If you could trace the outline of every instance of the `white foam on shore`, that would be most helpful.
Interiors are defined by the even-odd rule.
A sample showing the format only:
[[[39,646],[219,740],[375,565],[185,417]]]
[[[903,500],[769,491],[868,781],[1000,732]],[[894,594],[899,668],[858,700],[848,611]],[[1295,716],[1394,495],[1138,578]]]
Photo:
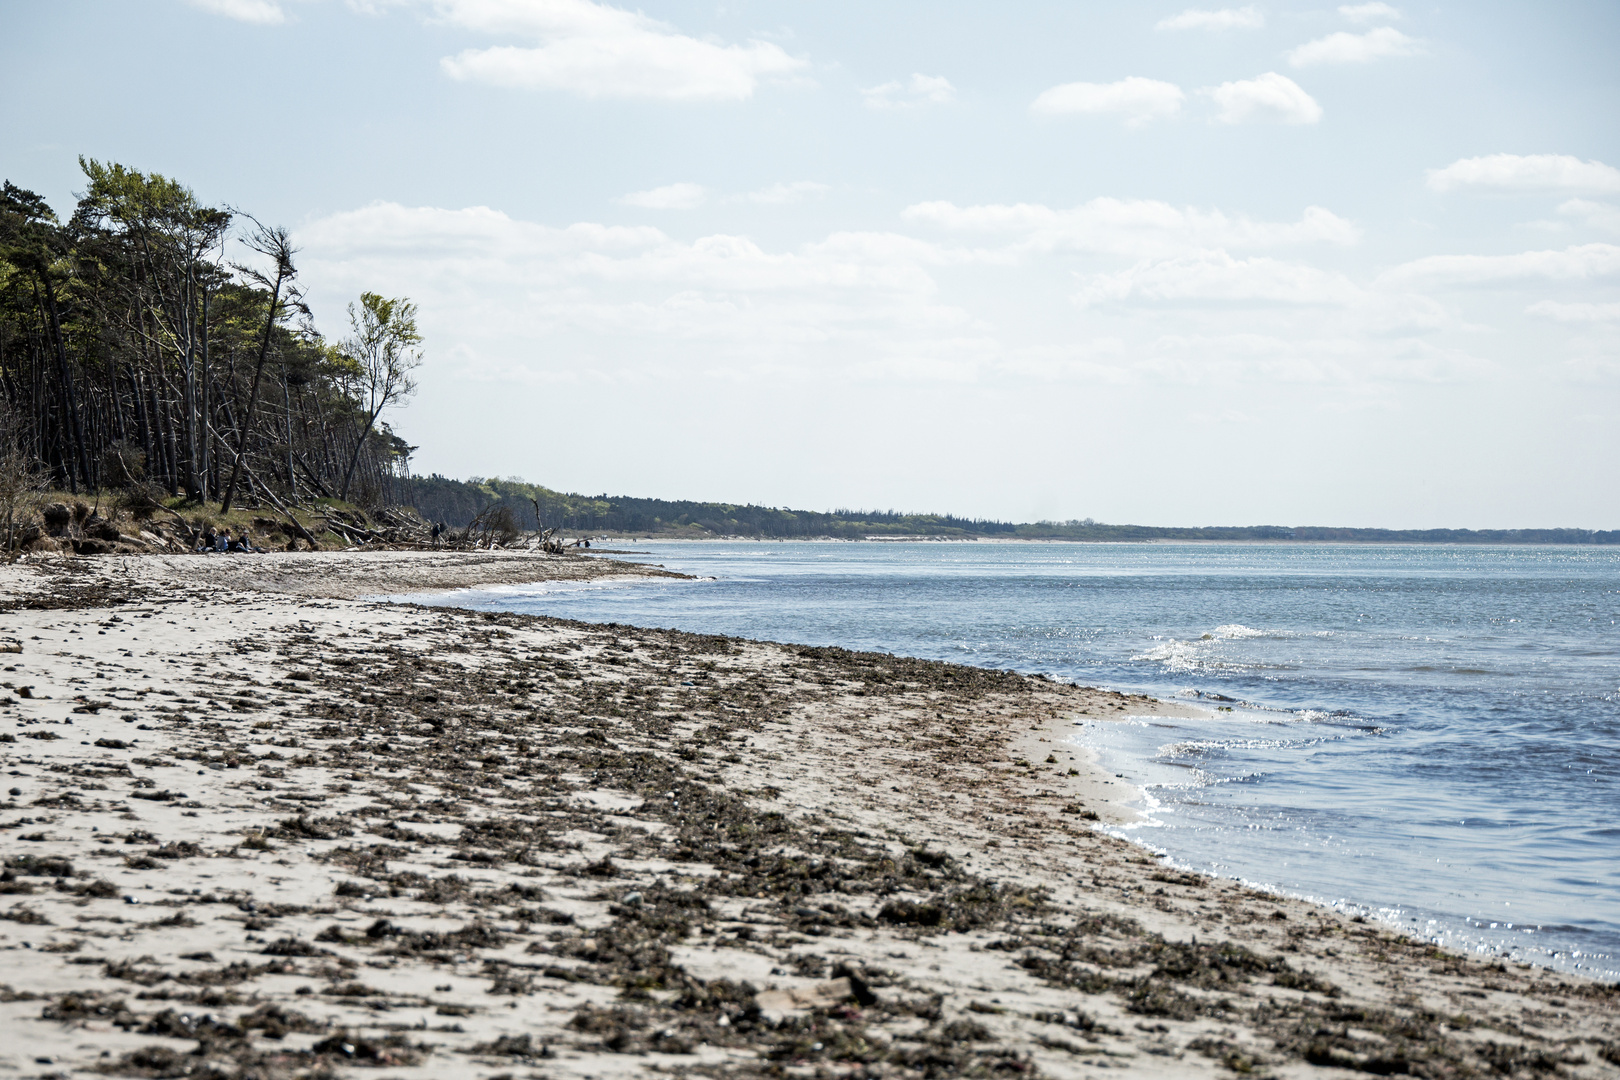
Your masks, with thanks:
[[[1270,631],[1248,627],[1240,624],[1228,624],[1217,627],[1210,636],[1215,638],[1236,639],[1282,636]]]
[[[657,585],[682,585],[713,578],[650,578],[626,577],[580,581],[544,581],[529,583],[492,585],[435,592],[375,595],[363,597],[366,601],[392,603],[412,603],[427,606],[456,607],[480,609],[488,602],[519,600],[523,598],[610,591]]]
[[[1533,924],[1439,912],[1412,905],[1381,905],[1280,887],[1276,882],[1250,877],[1224,858],[1218,839],[1223,831],[1251,832],[1277,827],[1254,821],[1221,824],[1177,821],[1178,811],[1212,806],[1195,793],[1230,785],[1264,780],[1264,772],[1220,773],[1204,767],[1198,761],[1228,750],[1289,751],[1383,733],[1381,727],[1363,726],[1299,738],[1258,738],[1235,731],[1226,737],[1209,733],[1211,724],[1229,730],[1242,725],[1279,723],[1272,711],[1239,704],[1229,712],[1214,712],[1195,718],[1136,713],[1116,720],[1081,721],[1069,738],[1109,772],[1126,775],[1137,794],[1126,806],[1137,811],[1137,819],[1119,824],[1100,823],[1092,828],[1140,846],[1173,868],[1231,879],[1255,890],[1324,906],[1353,917],[1358,916],[1411,938],[1477,957],[1529,964],[1606,981],[1620,980],[1620,957],[1605,951],[1553,945],[1545,935],[1556,928],[1566,940],[1573,927]],[[1287,714],[1288,720],[1317,724],[1354,718],[1318,710],[1297,710]],[[1132,735],[1160,737],[1156,729],[1185,732],[1185,737],[1159,742],[1150,754]],[[1174,843],[1177,834],[1188,837],[1191,843]]]

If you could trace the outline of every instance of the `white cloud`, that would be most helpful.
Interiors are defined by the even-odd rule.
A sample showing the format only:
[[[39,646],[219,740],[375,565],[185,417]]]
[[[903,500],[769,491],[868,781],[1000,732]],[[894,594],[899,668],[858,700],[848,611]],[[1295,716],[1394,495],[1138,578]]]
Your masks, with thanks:
[[[1168,82],[1133,76],[1108,84],[1079,82],[1054,86],[1041,93],[1031,104],[1032,111],[1052,115],[1075,113],[1118,113],[1125,115],[1128,124],[1139,125],[1155,118],[1174,116],[1180,109],[1186,94],[1177,86]]]
[[[278,25],[286,21],[285,13],[276,0],[190,0],[193,6],[205,11],[246,22],[261,25]]]
[[[306,253],[301,266],[322,309],[366,287],[412,296],[435,325],[423,327],[435,341],[466,346],[462,368],[490,377],[519,378],[527,368],[543,380],[549,360],[535,360],[534,341],[550,341],[563,371],[583,371],[588,378],[665,380],[724,370],[749,378],[779,373],[822,373],[830,366],[893,373],[897,362],[913,377],[936,377],[990,351],[982,328],[960,308],[939,301],[931,267],[958,264],[971,256],[894,233],[837,233],[793,249],[772,251],[743,236],[714,234],[683,243],[656,229],[582,223],[560,228],[522,221],[485,207],[451,210],[383,203],[317,220],[298,230],[296,240]]]
[[[877,109],[908,109],[921,106],[948,104],[955,100],[955,91],[947,78],[940,76],[928,76],[915,72],[907,81],[893,81],[861,90],[867,107]]]
[[[1587,356],[1574,358],[1561,365],[1570,381],[1588,383],[1620,383],[1620,360],[1602,356],[1596,357]],[[1608,423],[1611,417],[1599,414],[1592,418],[1599,423]]]
[[[1159,30],[1209,29],[1218,31],[1232,29],[1256,29],[1264,26],[1264,15],[1253,5],[1236,9],[1230,8],[1215,10],[1189,9],[1177,15],[1161,19],[1154,27]]]
[[[1316,408],[1334,411],[1355,411],[1387,398],[1387,390],[1376,383],[1431,383],[1473,381],[1493,373],[1495,365],[1463,352],[1416,339],[1356,339],[1312,331],[1285,335],[1248,331],[1211,333],[1186,331],[1164,333],[1143,341],[1127,343],[1118,339],[1097,339],[1069,347],[1061,353],[1050,350],[1009,360],[1005,370],[1047,379],[1080,378],[1091,386],[1149,380],[1157,384],[1206,385],[1257,383],[1272,386],[1289,383],[1334,387],[1334,393],[1318,398]],[[1222,422],[1248,422],[1247,410],[1228,409],[1211,417]],[[1279,314],[1320,322],[1324,311],[1317,309]],[[1252,307],[1244,309],[1251,320],[1256,315]]]
[[[541,224],[482,207],[456,210],[379,204],[310,221],[295,235],[315,311],[328,321],[362,288],[414,298],[430,345],[421,402],[399,420],[412,443],[449,430],[483,443],[456,471],[477,472],[494,409],[516,416],[561,401],[532,450],[559,471],[572,444],[594,462],[613,441],[590,443],[588,417],[609,408],[677,439],[728,417],[755,417],[744,441],[764,449],[738,459],[767,474],[797,467],[771,447],[821,437],[834,446],[869,435],[874,421],[895,418],[894,445],[927,444],[928,430],[969,418],[1013,443],[1078,410],[1122,435],[1170,408],[1238,409],[1303,436],[1341,433],[1319,419],[1321,411],[1377,402],[1404,413],[1431,403],[1399,389],[1417,382],[1475,385],[1524,376],[1556,378],[1559,356],[1608,357],[1616,322],[1536,322],[1523,309],[1541,297],[1610,301],[1613,296],[1524,288],[1491,296],[1501,333],[1483,335],[1419,294],[1368,287],[1357,253],[1309,246],[1353,241],[1354,228],[1329,211],[1292,211],[1281,221],[1144,200],[1089,200],[1077,206],[922,204],[887,231],[812,233],[808,243],[756,240],[728,231],[695,237],[600,222]],[[1445,421],[1466,432],[1479,399],[1468,396]],[[1010,455],[974,466],[993,478],[1014,467]],[[861,475],[858,456],[834,461],[840,474]],[[1177,388],[1197,383],[1220,393],[1179,398]],[[652,467],[625,450],[627,475]],[[734,473],[701,475],[705,483],[737,483]],[[618,221],[650,216],[609,206]]]
[[[695,209],[705,201],[706,189],[696,183],[679,182],[649,190],[630,193],[616,200],[622,204],[645,209],[680,210]]]
[[[1470,186],[1515,190],[1569,190],[1620,191],[1620,170],[1592,159],[1584,162],[1574,156],[1549,154],[1529,155],[1494,154],[1478,157],[1461,159],[1443,168],[1427,171],[1427,184],[1433,191],[1444,192]]]
[[[1152,342],[1138,369],[1181,383],[1216,384],[1229,381],[1310,383],[1335,386],[1336,392],[1322,407],[1335,410],[1363,407],[1341,398],[1346,391],[1369,392],[1368,376],[1383,382],[1441,383],[1473,380],[1490,373],[1494,365],[1460,351],[1413,339],[1359,340],[1330,335],[1303,333],[1285,337],[1251,332],[1222,334],[1164,334]]]
[[[1330,274],[1268,259],[1236,260],[1215,251],[1145,266],[1116,281],[1090,279],[1081,303],[1107,301],[1167,308],[1143,336],[1114,341],[1086,329],[1055,347],[1010,336],[970,308],[942,298],[932,268],[976,263],[999,276],[1009,265],[890,233],[842,233],[789,250],[771,251],[738,236],[716,235],[679,243],[655,229],[620,229],[590,223],[552,229],[483,208],[454,211],[381,204],[310,223],[295,238],[305,251],[305,275],[321,296],[343,296],[382,284],[420,301],[435,348],[426,377],[536,386],[640,386],[655,396],[702,379],[710,394],[744,384],[807,386],[830,377],[867,383],[972,383],[1013,374],[1042,383],[1069,381],[1089,386],[1157,383],[1169,377],[1188,382],[1330,382],[1351,392],[1372,378],[1388,382],[1430,376],[1423,363],[1399,358],[1422,345],[1369,334],[1353,288]],[[1224,312],[1237,318],[1238,333],[1197,329]],[[995,277],[978,279],[967,294],[996,289]],[[1115,317],[1104,308],[1085,318]]]
[[[584,0],[442,0],[436,7],[443,20],[464,29],[539,40],[538,46],[501,46],[468,50],[441,60],[441,68],[453,78],[516,88],[565,90],[588,98],[639,98],[685,101],[739,100],[751,96],[762,78],[789,75],[808,66],[773,43],[754,41],[741,45],[696,39],[642,14]]]
[[[1548,318],[1565,323],[1587,323],[1620,322],[1620,302],[1602,303],[1567,303],[1552,301],[1541,301],[1526,308],[1527,313]]]
[[[1394,20],[1402,18],[1401,12],[1390,4],[1374,2],[1344,5],[1339,6],[1338,11],[1341,16],[1352,22],[1363,23],[1379,20]]]
[[[1402,285],[1492,284],[1528,280],[1578,281],[1620,274],[1620,246],[1593,242],[1564,249],[1523,252],[1511,255],[1446,255],[1425,257],[1396,267],[1379,276],[1379,284]]]
[[[1315,242],[1352,245],[1360,241],[1360,231],[1354,224],[1320,207],[1308,207],[1298,222],[1257,222],[1243,215],[1230,216],[1221,211],[1175,206],[1160,201],[1098,198],[1071,209],[1054,209],[1038,204],[959,206],[949,202],[932,202],[913,205],[903,212],[903,219],[963,231],[1011,234],[1035,250],[1075,250],[1122,255],[1133,258],[1162,257],[1197,249],[1270,247]]]
[[[1391,27],[1380,27],[1361,34],[1340,31],[1301,45],[1287,53],[1290,64],[1299,67],[1322,64],[1365,63],[1384,58],[1411,56],[1421,54],[1423,50],[1420,42]]]
[[[1587,226],[1609,232],[1620,233],[1620,207],[1613,204],[1580,199],[1570,199],[1561,204],[1557,209],[1560,214],[1570,217],[1582,218]]]
[[[414,0],[345,0],[345,6],[356,13],[369,16],[378,16],[385,15],[391,8],[404,7],[412,4]]]
[[[797,203],[812,198],[819,198],[831,189],[829,185],[811,181],[797,181],[789,183],[780,183],[748,193],[745,197],[748,201],[759,204],[778,205]]]
[[[518,220],[488,208],[449,210],[379,204],[315,221],[298,231],[308,278],[322,309],[365,287],[409,295],[422,304],[445,376],[530,384],[651,384],[695,378],[796,383],[840,372],[842,378],[912,383],[975,381],[1008,371],[1039,379],[1126,383],[1172,376],[1156,340],[1180,334],[1190,342],[1182,358],[1209,379],[1320,380],[1346,384],[1411,377],[1400,363],[1372,371],[1361,358],[1398,349],[1414,318],[1379,317],[1378,302],[1341,275],[1291,261],[1182,248],[1175,257],[1138,259],[1125,270],[1082,277],[1077,302],[1094,310],[1086,319],[1120,317],[1109,309],[1145,305],[1165,312],[1150,326],[1078,362],[1069,336],[1058,351],[1025,335],[1022,318],[990,319],[982,298],[1019,286],[1019,274],[1066,276],[1032,250],[1014,259],[886,232],[840,233],[788,249],[770,250],[744,237],[720,234],[679,242],[659,230],[584,223],[558,228]],[[1307,214],[1297,223],[1259,223],[1136,200],[1054,213],[1166,219],[1163,228],[1257,243],[1344,239],[1329,218]],[[972,208],[965,226],[1017,231],[1046,221],[1053,212],[1029,207]],[[1231,355],[1217,361],[1196,344],[1200,334],[1270,334],[1276,355],[1258,357],[1235,340]],[[942,297],[936,269],[975,273],[958,300]],[[1097,336],[1088,322],[1079,340]]]
[[[608,226],[582,223],[558,229],[516,220],[502,212],[483,206],[452,210],[379,202],[359,209],[330,215],[297,230],[300,241],[318,245],[326,259],[424,257],[434,265],[423,269],[434,273],[453,263],[485,259],[499,261],[528,254],[538,261],[586,252],[619,252],[644,250],[670,241],[661,230],[648,226]]]
[[[1144,261],[1123,271],[1090,276],[1074,299],[1084,306],[1106,301],[1207,302],[1219,301],[1285,305],[1338,306],[1351,304],[1362,298],[1363,292],[1342,274],[1323,271],[1307,265],[1264,257],[1236,259],[1223,250],[1197,252],[1171,259]]]
[[[1220,108],[1219,121],[1234,124],[1257,120],[1268,120],[1292,124],[1309,124],[1319,122],[1323,112],[1321,106],[1293,80],[1274,72],[1268,72],[1254,79],[1229,82],[1199,91],[1213,99]]]

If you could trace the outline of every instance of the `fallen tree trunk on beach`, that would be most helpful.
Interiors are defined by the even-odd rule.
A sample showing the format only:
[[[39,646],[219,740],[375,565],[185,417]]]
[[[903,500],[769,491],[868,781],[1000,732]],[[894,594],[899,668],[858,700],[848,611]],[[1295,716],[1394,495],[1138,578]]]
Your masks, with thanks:
[[[292,535],[296,537],[302,537],[310,546],[312,550],[319,548],[319,543],[316,539],[287,507],[267,487],[264,491],[269,501],[280,514],[292,531]]]

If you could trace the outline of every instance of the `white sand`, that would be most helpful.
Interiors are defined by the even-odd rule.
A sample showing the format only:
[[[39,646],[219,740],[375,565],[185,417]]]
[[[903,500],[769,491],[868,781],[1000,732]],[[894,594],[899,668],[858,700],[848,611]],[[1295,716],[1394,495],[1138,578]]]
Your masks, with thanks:
[[[795,1074],[921,1074],[1015,1064],[1027,1074],[1201,1076],[1252,1065],[1277,1076],[1352,1073],[1305,1057],[1387,1071],[1393,1060],[1436,1074],[1502,1063],[1510,1075],[1620,1076],[1616,993],[1520,967],[1490,968],[1308,905],[1173,871],[1131,846],[1093,832],[1077,810],[1124,821],[1130,794],[1064,740],[1077,718],[1151,714],[1172,705],[999,675],[984,686],[953,683],[945,666],[807,655],[791,648],[356,601],[345,597],[635,570],[575,557],[316,554],[80,560],[0,567],[1,636],[22,650],[0,653],[0,761],[11,796],[0,816],[0,848],[14,871],[1,900],[0,1076],[89,1076],[135,1052],[119,1075],[304,1075],[316,1067],[374,1077],[617,1076],[696,1066],[753,1075],[775,1060]],[[932,904],[975,882],[997,882],[1005,913],[956,933],[872,920],[888,903]],[[778,873],[753,884],[728,851],[829,862],[815,845],[845,835],[849,859],[794,901]],[[297,1012],[317,1031],[184,1038],[161,1012],[234,1020],[267,1005]],[[644,761],[679,771],[675,794],[595,780],[582,763]],[[548,838],[516,859],[478,854],[497,842],[468,840],[484,823],[540,822]],[[698,851],[695,820],[662,801],[725,796],[746,815],[713,825],[719,847]],[[761,1017],[738,1005],[680,1005],[682,993],[720,994],[722,980],[750,983]],[[402,936],[365,937],[379,918],[406,932],[496,931],[405,950]],[[896,860],[899,884],[874,889],[873,851]],[[647,992],[624,990],[660,954],[671,966]],[[29,875],[26,859],[71,861],[76,876]],[[625,954],[654,916],[688,920]],[[840,970],[871,983],[875,1002],[854,1003]],[[708,910],[665,907],[661,897],[702,894]],[[909,858],[915,849],[951,856],[937,871]],[[777,842],[728,830],[770,827],[785,822]],[[433,900],[424,887],[449,880],[462,891]],[[265,954],[286,938],[302,956]],[[853,922],[825,924],[827,902]],[[1242,971],[1231,955],[1274,967]]]

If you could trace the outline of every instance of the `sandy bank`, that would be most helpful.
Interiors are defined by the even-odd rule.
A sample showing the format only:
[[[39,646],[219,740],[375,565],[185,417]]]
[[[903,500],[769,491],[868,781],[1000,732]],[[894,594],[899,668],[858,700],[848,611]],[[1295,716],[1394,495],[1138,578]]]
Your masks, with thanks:
[[[209,589],[220,593],[261,592],[298,596],[351,599],[382,594],[434,592],[501,584],[517,584],[549,580],[580,581],[630,577],[685,577],[662,569],[579,554],[552,555],[517,551],[458,552],[405,551],[325,551],[292,553],[274,552],[258,555],[179,555],[108,558],[107,576],[142,586]],[[58,566],[61,560],[49,557],[23,566]]]
[[[604,561],[388,554],[100,559],[0,568],[1,635],[23,651],[0,654],[0,756],[12,794],[0,810],[0,957],[0,1069],[12,1075],[249,1076],[626,1076],[681,1069],[703,1075],[1097,1075],[1115,1067],[1157,1077],[1258,1070],[1274,1075],[1620,1076],[1616,989],[1448,954],[1322,910],[1165,868],[1136,848],[1090,830],[1085,814],[1118,815],[1108,784],[1062,740],[1076,717],[1127,715],[1162,705],[1008,674],[876,655],[344,599],[551,576],[642,572]]]

